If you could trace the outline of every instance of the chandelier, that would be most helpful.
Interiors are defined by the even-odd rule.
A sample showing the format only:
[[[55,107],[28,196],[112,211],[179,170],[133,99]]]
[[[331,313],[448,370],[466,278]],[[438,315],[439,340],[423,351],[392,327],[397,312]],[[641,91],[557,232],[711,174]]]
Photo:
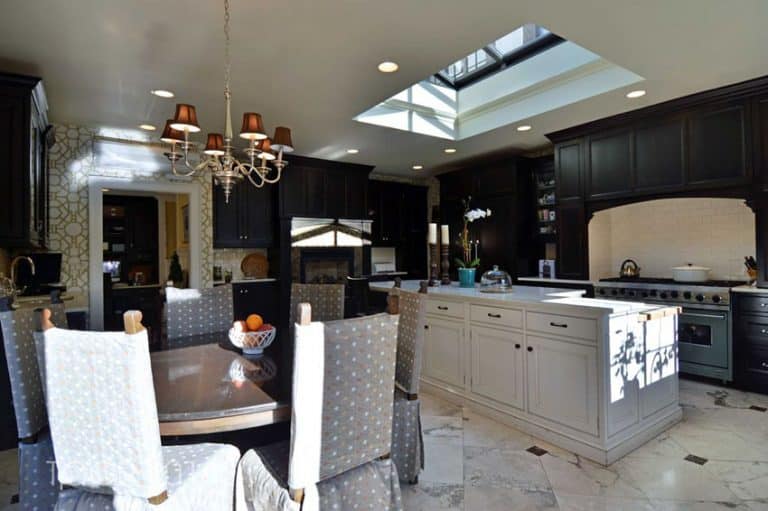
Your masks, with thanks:
[[[248,140],[248,147],[243,150],[248,159],[242,162],[234,156],[232,143],[233,135],[231,115],[230,70],[230,11],[229,0],[224,0],[225,68],[224,85],[225,109],[225,133],[208,133],[205,147],[197,162],[190,162],[189,157],[190,150],[194,149],[195,143],[190,140],[190,134],[199,132],[201,129],[198,123],[195,107],[189,104],[177,104],[174,118],[167,121],[160,140],[171,145],[170,152],[164,153],[170,161],[172,173],[177,176],[189,177],[209,170],[215,183],[223,188],[226,203],[228,203],[234,186],[245,179],[258,188],[279,182],[282,171],[288,163],[283,158],[283,154],[293,152],[290,128],[277,127],[272,140],[267,136],[260,113],[245,112],[239,137]],[[270,161],[274,169],[267,166]]]

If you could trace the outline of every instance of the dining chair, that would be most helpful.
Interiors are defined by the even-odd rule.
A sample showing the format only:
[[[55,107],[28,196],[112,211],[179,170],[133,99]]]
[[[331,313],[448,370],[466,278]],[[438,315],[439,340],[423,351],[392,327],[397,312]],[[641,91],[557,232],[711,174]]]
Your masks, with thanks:
[[[311,306],[314,321],[325,321],[336,320],[344,318],[345,289],[344,284],[315,284],[293,283],[291,287],[290,312],[290,320],[289,324],[291,327],[295,324],[297,319],[296,312],[299,304],[308,302]]]
[[[15,310],[8,308],[0,312],[0,324],[8,371],[18,436],[19,482],[19,502],[22,509],[52,509],[55,504],[58,492],[58,486],[55,481],[53,448],[49,431],[40,366],[34,337],[36,314],[33,308],[22,308]],[[63,303],[51,303],[49,307],[53,316],[61,324],[65,324],[66,316]]]
[[[424,451],[423,436],[420,415],[420,401],[418,397],[426,323],[427,282],[422,280],[418,293],[401,290],[398,285],[389,296],[390,308],[399,312],[392,434],[392,459],[397,468],[400,479],[415,485],[418,481],[418,476],[424,465]]]
[[[396,468],[390,458],[392,403],[391,389],[394,384],[397,315],[384,314],[327,322],[311,322],[311,305],[300,303],[295,328],[295,352],[293,372],[292,428],[290,441],[249,450],[244,456],[240,468],[244,486],[238,508],[250,511],[275,510],[402,510],[400,490]]]
[[[165,288],[166,306],[167,339],[171,340],[181,337],[210,333],[227,332],[232,326],[234,317],[233,308],[233,292],[231,284],[211,288],[199,289],[179,289],[172,287]]]
[[[158,419],[146,329],[141,324],[141,312],[129,311],[124,314],[125,332],[84,332],[57,328],[51,323],[49,311],[43,310],[40,322],[43,331],[46,381],[45,385],[50,427],[56,458],[59,483],[71,487],[60,492],[56,509],[76,511],[98,509],[122,511],[166,509],[191,510],[233,509],[235,476],[241,452],[235,446],[209,443],[179,446],[161,446]]]

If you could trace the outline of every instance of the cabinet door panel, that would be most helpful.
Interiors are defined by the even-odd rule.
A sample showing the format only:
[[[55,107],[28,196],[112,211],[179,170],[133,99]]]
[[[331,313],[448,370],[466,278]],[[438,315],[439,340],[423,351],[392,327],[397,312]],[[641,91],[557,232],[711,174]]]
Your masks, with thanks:
[[[367,188],[368,178],[367,174],[348,173],[346,177],[346,210],[344,216],[345,218],[360,219],[368,218],[367,211]]]
[[[622,132],[604,136],[590,138],[589,143],[589,192],[591,197],[600,197],[624,194],[630,192],[632,185],[632,179],[630,153],[630,132]]]
[[[239,207],[243,212],[241,234],[244,238],[243,246],[249,248],[267,248],[271,246],[273,237],[273,222],[272,185],[266,185],[262,188],[256,188],[246,182],[241,185],[243,188]]]
[[[29,189],[27,159],[29,155],[24,152],[26,127],[25,117],[28,113],[21,98],[0,96],[0,170],[0,201],[3,205],[0,209],[0,239],[16,243],[22,241],[26,235],[30,215],[26,209],[25,195]]]
[[[558,235],[556,272],[559,278],[576,279],[583,279],[588,278],[588,268],[587,247],[588,243],[586,217],[583,203],[579,200],[571,202],[560,202],[557,211],[557,226]]]
[[[595,347],[547,338],[528,336],[527,341],[527,373],[528,407],[530,413],[594,435],[598,434],[597,352]]]
[[[690,117],[690,147],[689,151],[690,163],[688,178],[689,183],[736,183],[745,181],[748,174],[747,163],[747,145],[745,119],[745,109],[743,105],[734,105],[703,111]]]
[[[225,202],[224,190],[219,186],[213,185],[213,220],[214,248],[237,248],[242,247],[243,241],[240,231],[240,225],[241,221],[239,208],[240,198],[239,188],[234,190],[230,199],[229,203]],[[240,186],[247,186],[243,182]]]
[[[524,408],[524,365],[523,335],[518,333],[479,327],[472,327],[470,332],[471,340],[471,392],[520,409]]]
[[[768,97],[761,97],[754,101],[754,121],[755,125],[754,129],[755,157],[756,172],[759,174],[763,192],[768,190]]]
[[[325,184],[325,196],[327,200],[326,209],[326,216],[329,218],[343,218],[347,217],[346,212],[347,185],[346,174],[344,171],[337,169],[330,169],[326,171]]]
[[[463,340],[464,332],[463,323],[439,319],[427,318],[427,327],[424,346],[423,375],[433,378],[457,387],[464,387],[464,371],[462,361],[464,357],[463,350]]]
[[[557,197],[558,200],[581,197],[582,193],[581,177],[582,171],[582,160],[581,139],[556,146],[555,151],[555,163],[556,175]]]
[[[684,151],[683,147],[684,133],[684,123],[682,119],[676,119],[657,124],[639,127],[634,133],[635,138],[634,159],[635,189],[640,190],[649,190],[683,186],[684,180]]]

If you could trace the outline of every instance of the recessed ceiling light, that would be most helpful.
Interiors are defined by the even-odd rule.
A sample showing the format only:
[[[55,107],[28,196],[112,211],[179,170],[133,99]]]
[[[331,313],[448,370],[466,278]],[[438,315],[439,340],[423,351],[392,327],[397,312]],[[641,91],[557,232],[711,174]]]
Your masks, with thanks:
[[[413,164],[412,169],[418,171],[423,169],[423,166],[421,165],[414,165]]]
[[[390,61],[384,61],[378,65],[378,71],[385,73],[391,73],[395,72],[399,69],[399,65],[397,63]]]
[[[357,149],[348,149],[345,151],[349,154],[358,154],[359,152],[359,150]]]
[[[457,152],[458,151],[454,148],[446,148],[445,150],[444,148],[444,153],[449,154],[453,154]]]
[[[529,125],[521,125],[516,128],[518,132],[522,132],[529,131],[533,128]]]
[[[630,98],[632,99],[641,97],[645,95],[647,91],[643,90],[635,90],[627,93],[625,97]]]
[[[141,124],[140,123],[139,128],[144,129],[142,130],[152,131],[156,130],[156,126],[149,124]]]
[[[176,95],[171,91],[162,89],[156,89],[149,92],[154,95],[163,98],[172,98]]]

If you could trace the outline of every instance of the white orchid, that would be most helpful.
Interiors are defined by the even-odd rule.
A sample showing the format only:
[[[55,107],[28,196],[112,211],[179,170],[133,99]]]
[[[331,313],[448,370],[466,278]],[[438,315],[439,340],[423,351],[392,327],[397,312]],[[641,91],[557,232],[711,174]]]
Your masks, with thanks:
[[[491,215],[491,210],[489,209],[484,210],[477,208],[472,210],[467,211],[464,216],[468,222],[473,222],[476,220],[492,216]]]

